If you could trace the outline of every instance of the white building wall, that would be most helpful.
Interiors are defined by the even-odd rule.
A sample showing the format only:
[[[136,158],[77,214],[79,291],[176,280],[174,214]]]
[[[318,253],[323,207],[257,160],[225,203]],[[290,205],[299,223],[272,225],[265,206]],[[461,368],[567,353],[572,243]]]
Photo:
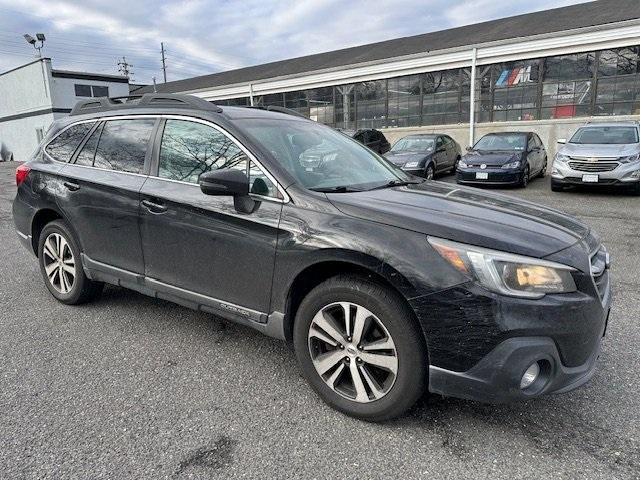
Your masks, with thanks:
[[[51,77],[51,89],[53,93],[54,103],[54,108],[62,108],[71,109],[78,101],[87,99],[87,97],[76,97],[74,84],[104,86],[108,87],[110,97],[125,96],[129,95],[129,87],[128,83],[122,83],[74,78]]]
[[[51,96],[48,79],[50,75],[51,66],[48,58],[30,63],[0,76],[0,160],[7,160],[12,158],[17,161],[25,161],[37,144],[37,133],[36,129],[41,128],[45,131],[53,120]],[[40,115],[28,115],[39,111],[45,111]]]

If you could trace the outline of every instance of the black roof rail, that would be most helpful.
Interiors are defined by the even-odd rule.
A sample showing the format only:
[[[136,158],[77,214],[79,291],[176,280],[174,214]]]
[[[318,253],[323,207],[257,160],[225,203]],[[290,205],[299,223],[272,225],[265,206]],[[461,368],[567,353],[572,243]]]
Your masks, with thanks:
[[[223,111],[221,107],[196,96],[184,94],[170,94],[147,93],[140,95],[136,95],[116,97],[98,97],[80,101],[75,105],[70,113],[72,115],[110,111],[121,109],[159,107],[190,108],[201,110],[211,111],[219,113]]]
[[[264,110],[277,112],[291,115],[306,119],[309,118],[295,110],[284,107],[277,106],[273,105],[266,106],[258,105],[254,105],[252,106],[248,106],[245,108],[251,108]]]

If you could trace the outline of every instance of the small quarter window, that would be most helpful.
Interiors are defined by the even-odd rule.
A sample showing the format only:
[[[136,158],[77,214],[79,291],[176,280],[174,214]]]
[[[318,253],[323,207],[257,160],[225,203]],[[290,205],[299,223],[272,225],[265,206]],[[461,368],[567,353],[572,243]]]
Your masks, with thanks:
[[[56,137],[46,146],[45,151],[54,159],[61,162],[68,162],[79,145],[85,136],[93,126],[93,124],[89,122],[71,126]]]

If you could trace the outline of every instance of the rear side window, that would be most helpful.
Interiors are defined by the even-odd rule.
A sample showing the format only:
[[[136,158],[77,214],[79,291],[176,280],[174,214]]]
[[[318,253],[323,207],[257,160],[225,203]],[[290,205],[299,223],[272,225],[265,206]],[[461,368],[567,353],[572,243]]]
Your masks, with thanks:
[[[75,160],[75,164],[89,166],[93,166],[97,147],[100,136],[102,130],[102,126],[99,126],[90,136],[80,151]]]
[[[238,168],[246,170],[247,166],[247,156],[232,140],[219,131],[207,125],[194,122],[179,120],[167,120],[163,133],[160,151],[158,177],[191,183],[197,183],[200,175],[211,170],[223,168]]]
[[[45,151],[54,159],[61,162],[68,162],[83,139],[93,126],[92,122],[74,125],[68,128],[55,138],[45,147]]]
[[[93,163],[94,167],[132,173],[142,173],[150,137],[155,123],[155,119],[133,119],[131,120],[112,120],[105,123],[98,141]],[[94,140],[92,136],[86,144]],[[89,149],[87,155],[91,155]]]

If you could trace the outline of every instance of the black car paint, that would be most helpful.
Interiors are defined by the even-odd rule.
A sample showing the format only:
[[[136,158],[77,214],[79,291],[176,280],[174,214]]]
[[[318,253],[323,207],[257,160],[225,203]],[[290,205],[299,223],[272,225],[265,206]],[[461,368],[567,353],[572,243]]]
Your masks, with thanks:
[[[484,151],[471,148],[467,154],[462,157],[462,161],[468,164],[468,167],[458,169],[456,176],[457,182],[461,184],[477,185],[488,184],[521,184],[526,169],[529,168],[529,178],[533,179],[545,171],[547,163],[547,155],[543,145],[538,136],[534,137],[539,141],[541,146],[531,148],[530,143],[535,134],[531,132],[522,132],[526,137],[527,148],[523,151]],[[520,166],[516,168],[503,169],[502,165],[520,160]],[[476,179],[476,173],[488,173],[488,179]],[[507,132],[511,134],[520,132]]]
[[[408,151],[389,151],[384,156],[388,160],[401,168],[409,162],[418,162],[417,167],[402,168],[408,172],[418,176],[426,176],[426,170],[430,165],[433,169],[434,174],[450,171],[456,167],[458,161],[461,157],[460,149],[458,144],[454,140],[447,136],[435,134],[431,135],[410,135],[412,136],[433,138],[435,147],[433,151],[418,152]],[[445,137],[451,141],[448,142],[443,141]]]
[[[252,214],[237,212],[232,198],[203,196],[197,186],[153,178],[157,167],[157,135],[144,169],[151,174],[150,178],[71,166],[49,160],[45,154],[29,164],[33,171],[19,188],[14,205],[15,225],[23,240],[34,252],[35,230],[41,216],[55,212],[73,227],[84,253],[83,265],[90,278],[106,281],[195,308],[209,311],[280,338],[290,338],[292,319],[290,312],[296,288],[301,288],[324,268],[357,269],[385,281],[409,302],[424,332],[431,368],[446,380],[436,391],[461,396],[473,395],[445,386],[461,372],[469,371],[507,338],[550,337],[559,349],[559,361],[569,367],[585,364],[601,337],[610,299],[600,300],[591,280],[588,254],[600,243],[583,223],[554,210],[503,196],[434,182],[347,194],[326,194],[302,189],[268,151],[243,134],[234,121],[239,117],[267,115],[277,119],[280,114],[228,108],[221,114],[190,110],[174,110],[170,113],[205,119],[225,129],[259,159],[292,199],[283,203],[260,201]],[[575,267],[579,293],[548,296],[540,300],[513,299],[486,291],[449,266],[427,243],[427,235],[563,262]],[[146,200],[167,208],[155,213],[140,203]],[[77,182],[81,190],[70,191],[64,182]],[[475,398],[491,401],[497,400],[478,394]],[[518,397],[505,392],[504,399]],[[92,117],[73,117],[69,122]],[[159,114],[151,109],[140,113]],[[135,225],[136,214],[139,219],[139,231]],[[122,195],[117,187],[126,186]]]
[[[378,154],[383,154],[389,151],[391,146],[383,133],[375,129],[362,129],[355,132],[352,137]]]

